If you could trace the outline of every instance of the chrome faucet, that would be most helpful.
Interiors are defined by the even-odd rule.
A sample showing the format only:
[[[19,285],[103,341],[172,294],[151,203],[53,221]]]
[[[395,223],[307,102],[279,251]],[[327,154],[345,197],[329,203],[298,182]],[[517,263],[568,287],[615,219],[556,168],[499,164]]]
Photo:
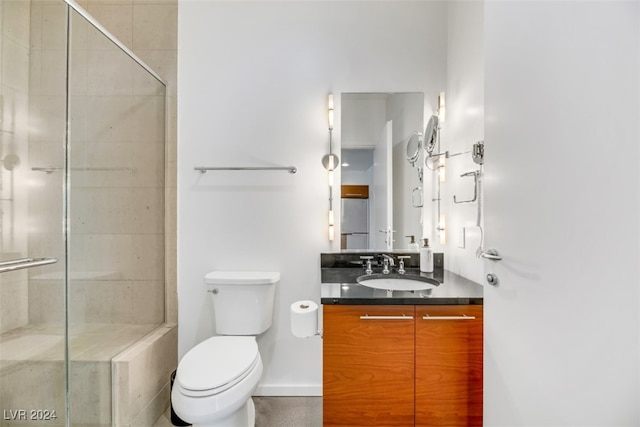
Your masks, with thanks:
[[[382,254],[383,262],[383,268],[382,273],[385,274],[389,274],[390,272],[390,265],[391,267],[395,265],[394,260],[391,256],[386,254]]]

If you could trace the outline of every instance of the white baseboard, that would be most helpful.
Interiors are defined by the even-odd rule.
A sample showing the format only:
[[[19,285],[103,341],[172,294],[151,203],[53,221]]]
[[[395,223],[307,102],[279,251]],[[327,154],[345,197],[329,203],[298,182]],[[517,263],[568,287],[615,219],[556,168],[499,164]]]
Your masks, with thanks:
[[[254,396],[322,396],[322,384],[315,385],[311,384],[305,385],[266,385],[260,384],[254,393]]]

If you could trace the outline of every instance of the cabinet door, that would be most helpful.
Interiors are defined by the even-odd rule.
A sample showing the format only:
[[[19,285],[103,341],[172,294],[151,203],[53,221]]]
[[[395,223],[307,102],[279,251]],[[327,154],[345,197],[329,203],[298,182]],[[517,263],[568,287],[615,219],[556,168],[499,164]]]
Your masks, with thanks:
[[[483,306],[462,306],[417,306],[416,314],[416,426],[482,426],[483,354]]]
[[[414,331],[414,306],[354,306],[324,305],[323,310],[323,420],[325,426],[414,426]]]

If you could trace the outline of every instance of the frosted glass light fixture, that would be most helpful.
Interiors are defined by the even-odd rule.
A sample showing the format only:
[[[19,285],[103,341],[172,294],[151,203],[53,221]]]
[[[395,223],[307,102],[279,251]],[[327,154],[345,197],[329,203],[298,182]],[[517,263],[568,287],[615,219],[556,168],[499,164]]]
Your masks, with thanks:
[[[329,197],[328,235],[329,241],[334,241],[334,222],[333,199],[332,194],[334,183],[334,171],[340,164],[338,156],[332,152],[332,131],[334,127],[334,99],[332,94],[329,94],[327,100],[327,122],[329,133],[329,153],[322,157],[322,162],[323,166],[327,171],[328,175]]]
[[[446,242],[446,230],[445,217],[442,213],[439,217],[438,227],[437,228],[439,236],[439,240],[440,244],[445,244]]]
[[[438,161],[438,165],[437,167],[439,180],[440,182],[444,182],[446,178],[446,171],[445,156],[440,156]]]
[[[440,92],[439,96],[438,97],[438,111],[437,109],[438,120],[441,122],[445,122],[446,115],[445,100],[445,92]]]

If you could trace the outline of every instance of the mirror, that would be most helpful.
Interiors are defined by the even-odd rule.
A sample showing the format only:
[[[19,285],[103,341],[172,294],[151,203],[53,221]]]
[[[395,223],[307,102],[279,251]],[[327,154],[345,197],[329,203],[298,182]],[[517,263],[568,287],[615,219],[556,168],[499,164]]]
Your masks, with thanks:
[[[424,134],[425,148],[430,155],[436,146],[438,133],[438,118],[436,115],[432,115],[429,120]]]
[[[410,137],[407,143],[406,151],[407,155],[407,159],[412,166],[414,166],[419,157],[420,153],[420,149],[422,148],[422,134],[419,132],[414,132]]]
[[[424,128],[424,93],[409,92],[405,93],[341,93],[341,187],[340,191],[341,209],[340,236],[342,250],[381,250],[408,249],[409,238],[404,237],[412,235],[418,240],[422,237],[421,209],[415,207],[415,193],[422,193],[422,185],[420,181],[423,141],[421,132]]]

